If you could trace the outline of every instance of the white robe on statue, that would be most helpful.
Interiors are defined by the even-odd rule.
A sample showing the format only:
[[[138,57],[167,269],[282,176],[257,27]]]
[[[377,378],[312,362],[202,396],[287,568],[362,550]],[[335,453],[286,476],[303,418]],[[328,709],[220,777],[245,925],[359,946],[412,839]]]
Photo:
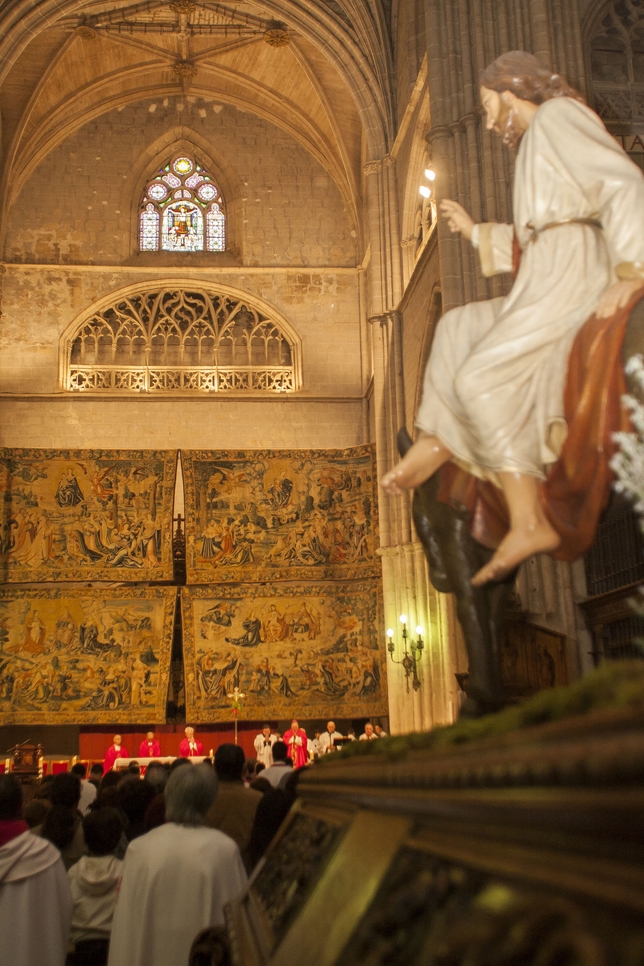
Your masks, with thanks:
[[[168,823],[130,842],[124,862],[122,880],[113,921],[108,966],[187,966],[191,946],[198,933],[206,927],[224,925],[223,907],[230,901],[239,897],[246,888],[247,878],[237,845],[219,830]]]
[[[27,831],[12,839],[0,848],[0,962],[9,966],[65,966],[72,914],[72,900],[66,871],[59,852],[51,843]]]
[[[470,304],[448,311],[438,325],[427,367],[417,426],[426,433],[438,436],[465,470],[498,483],[498,471],[514,471],[544,479],[544,469],[558,458],[566,435],[563,402],[568,356],[577,332],[596,308],[603,291],[617,278],[640,277],[644,270],[644,176],[613,138],[595,113],[575,99],[560,97],[541,104],[521,142],[516,162],[513,202],[516,234],[522,249],[521,267],[509,296]],[[476,227],[473,242],[479,249],[483,274],[488,276],[512,270],[513,225],[481,224]],[[597,220],[602,228],[580,223],[556,224],[573,219]]]

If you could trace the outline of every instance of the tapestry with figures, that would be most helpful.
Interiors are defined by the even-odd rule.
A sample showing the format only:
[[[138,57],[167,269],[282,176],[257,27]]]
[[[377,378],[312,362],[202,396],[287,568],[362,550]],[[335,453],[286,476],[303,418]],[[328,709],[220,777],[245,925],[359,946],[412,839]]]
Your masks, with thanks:
[[[172,579],[172,518],[176,456],[175,451],[115,451],[91,450],[79,451],[6,449],[0,452],[0,490],[3,494],[0,566],[0,577],[9,582],[100,580],[139,581]]]
[[[48,588],[37,589],[0,589],[0,724],[165,723],[174,616],[177,588]]]
[[[202,583],[243,580],[357,578],[379,575],[380,567],[375,552],[377,545],[377,487],[374,447],[367,445],[344,450],[244,451],[191,451],[182,453],[186,490],[188,583]]]
[[[382,605],[379,580],[371,580],[325,584],[246,584],[183,588],[182,595],[187,719],[201,722],[231,720],[231,697],[236,687],[244,696],[240,717],[249,720],[291,717],[360,717],[387,713],[386,652],[382,635]]]

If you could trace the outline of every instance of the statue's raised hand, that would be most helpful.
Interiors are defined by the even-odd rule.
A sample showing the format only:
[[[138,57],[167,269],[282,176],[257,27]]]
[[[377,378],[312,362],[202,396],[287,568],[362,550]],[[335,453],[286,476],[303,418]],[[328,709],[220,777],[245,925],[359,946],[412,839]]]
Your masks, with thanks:
[[[447,219],[449,230],[454,233],[459,231],[466,239],[471,240],[472,234],[475,224],[474,220],[471,217],[459,203],[448,199],[445,199],[440,202],[440,211],[442,216]]]

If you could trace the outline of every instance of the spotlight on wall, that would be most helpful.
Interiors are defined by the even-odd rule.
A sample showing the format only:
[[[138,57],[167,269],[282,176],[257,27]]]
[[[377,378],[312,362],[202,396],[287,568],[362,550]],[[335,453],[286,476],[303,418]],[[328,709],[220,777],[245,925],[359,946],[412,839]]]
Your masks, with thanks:
[[[425,198],[429,198],[431,194],[431,189],[425,185],[421,185],[419,189],[419,193]]]
[[[430,168],[426,168],[424,172],[425,177],[430,181],[434,181],[436,177],[434,170]]]

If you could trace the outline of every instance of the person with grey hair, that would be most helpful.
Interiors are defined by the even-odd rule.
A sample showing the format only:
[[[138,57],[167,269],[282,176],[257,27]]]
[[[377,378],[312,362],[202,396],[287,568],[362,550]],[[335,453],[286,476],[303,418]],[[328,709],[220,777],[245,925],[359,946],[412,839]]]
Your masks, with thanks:
[[[166,823],[131,842],[124,862],[122,883],[113,921],[108,966],[176,966],[181,963],[187,963],[192,942],[202,929],[224,925],[223,909],[228,902],[239,897],[247,887],[247,878],[237,845],[221,831],[205,827],[205,816],[217,796],[217,778],[211,766],[201,764],[177,769],[171,774],[165,787]]]
[[[147,767],[143,781],[152,786],[157,794],[163,792],[168,779],[168,773],[164,765],[158,761],[151,761]]]

